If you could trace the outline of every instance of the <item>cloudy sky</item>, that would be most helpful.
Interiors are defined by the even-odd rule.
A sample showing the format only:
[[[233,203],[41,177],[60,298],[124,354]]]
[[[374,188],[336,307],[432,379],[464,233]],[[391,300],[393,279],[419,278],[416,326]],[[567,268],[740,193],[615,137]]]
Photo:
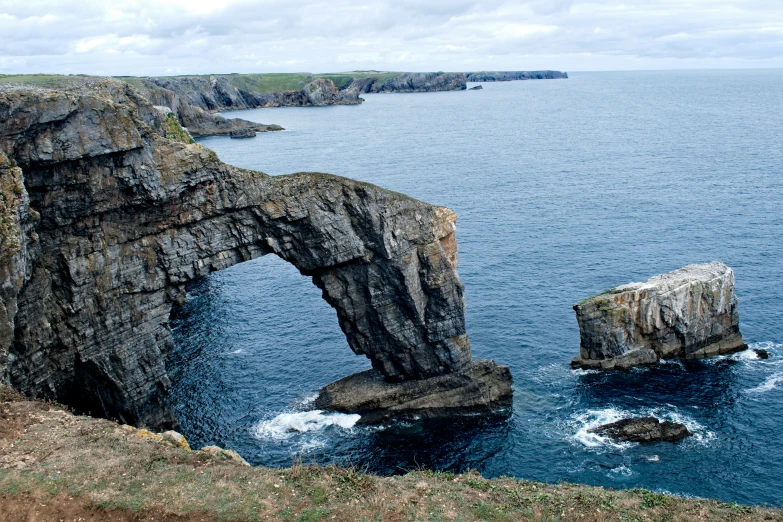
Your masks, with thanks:
[[[595,70],[783,67],[783,0],[450,0],[401,0],[368,2],[352,0],[136,0],[114,1],[0,0],[0,73],[38,72],[137,75],[236,72],[325,72],[363,69],[429,71],[557,69],[566,71]]]

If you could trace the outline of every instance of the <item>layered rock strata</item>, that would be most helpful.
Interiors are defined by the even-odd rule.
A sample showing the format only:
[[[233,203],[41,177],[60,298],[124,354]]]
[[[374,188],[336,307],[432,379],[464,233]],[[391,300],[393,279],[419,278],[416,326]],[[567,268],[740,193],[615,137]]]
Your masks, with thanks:
[[[580,355],[571,362],[574,367],[604,369],[621,369],[642,365],[658,363],[659,359],[703,357],[734,352],[747,348],[739,331],[738,301],[734,291],[735,281],[733,271],[723,263],[714,262],[708,264],[690,265],[667,274],[653,277],[645,283],[632,283],[617,287],[585,300],[574,306],[580,330]]]
[[[185,284],[209,273],[271,252],[290,262],[317,285],[334,309],[351,350],[369,357],[375,370],[388,381],[408,381],[461,372],[470,362],[470,344],[465,329],[463,288],[458,278],[454,212],[367,184],[325,174],[305,173],[274,177],[225,165],[211,151],[199,145],[166,138],[166,116],[125,83],[94,78],[69,90],[0,87],[0,174],[3,178],[3,248],[0,258],[0,376],[27,395],[53,399],[90,412],[134,424],[158,428],[177,425],[168,401],[169,382],[163,361],[173,342],[168,324],[172,304],[185,299]]]
[[[380,372],[374,369],[352,375],[329,385],[321,390],[315,402],[317,408],[361,415],[360,423],[371,424],[393,420],[427,418],[496,411],[499,405],[510,404],[512,397],[512,378],[509,368],[490,361],[472,361],[459,371],[431,378],[394,383],[388,382]]]

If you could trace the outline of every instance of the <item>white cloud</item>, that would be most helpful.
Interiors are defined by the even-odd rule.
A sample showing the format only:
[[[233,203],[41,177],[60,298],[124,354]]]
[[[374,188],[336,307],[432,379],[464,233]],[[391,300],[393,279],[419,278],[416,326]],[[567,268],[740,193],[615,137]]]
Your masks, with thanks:
[[[778,0],[532,0],[523,1],[481,0],[422,1],[278,0],[129,0],[122,2],[103,0],[32,0],[24,2],[0,0],[0,72],[53,72],[105,74],[150,74],[368,69],[419,70],[520,69],[550,68],[564,70],[702,67],[783,67],[783,8]]]

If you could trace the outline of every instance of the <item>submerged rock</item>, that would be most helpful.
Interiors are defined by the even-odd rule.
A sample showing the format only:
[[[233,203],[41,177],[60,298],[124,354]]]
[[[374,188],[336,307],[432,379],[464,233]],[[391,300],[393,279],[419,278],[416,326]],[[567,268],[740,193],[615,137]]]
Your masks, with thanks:
[[[249,128],[241,129],[234,130],[230,132],[230,138],[252,138],[256,136],[256,130]]]
[[[473,87],[472,87],[468,90],[482,90],[483,88],[483,86],[482,85],[478,85]]]
[[[348,413],[357,413],[361,415],[360,424],[378,423],[394,419],[427,418],[491,412],[510,402],[512,397],[512,377],[508,367],[498,365],[492,361],[472,361],[457,372],[421,380],[413,380],[400,383],[389,383],[378,370],[369,370],[349,376],[322,388],[314,403],[317,408]]]
[[[770,355],[768,351],[764,349],[756,349],[754,351],[758,358],[763,359],[767,359],[771,356]]]
[[[747,348],[739,331],[738,305],[734,289],[734,272],[720,261],[707,264],[691,265],[664,275],[655,276],[645,283],[632,283],[617,287],[574,305],[581,336],[580,355],[571,362],[573,367],[603,369],[623,369],[635,366],[654,364],[663,358],[695,358],[735,352]]]
[[[624,419],[589,430],[590,432],[617,440],[633,442],[655,442],[659,441],[674,442],[691,435],[689,431],[685,425],[668,421],[660,421],[654,417],[641,417]]]

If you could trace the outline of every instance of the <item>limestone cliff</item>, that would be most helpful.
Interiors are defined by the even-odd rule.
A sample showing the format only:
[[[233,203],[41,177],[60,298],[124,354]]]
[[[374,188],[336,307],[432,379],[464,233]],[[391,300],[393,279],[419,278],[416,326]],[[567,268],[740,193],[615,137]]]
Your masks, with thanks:
[[[670,273],[653,277],[645,283],[632,283],[620,286],[585,300],[574,306],[580,329],[581,343],[580,355],[572,363],[575,367],[611,369],[656,363],[661,358],[693,358],[728,353],[746,348],[739,330],[738,302],[734,291],[735,281],[733,271],[723,263],[715,262],[707,264],[690,265]]]
[[[3,247],[0,263],[0,369],[4,380],[28,395],[53,399],[129,423],[158,427],[176,424],[168,402],[169,381],[162,361],[172,342],[168,323],[172,304],[185,298],[184,285],[195,278],[271,252],[285,259],[314,281],[334,310],[351,349],[371,359],[374,368],[390,381],[418,379],[460,371],[470,360],[470,344],[465,330],[463,288],[458,278],[454,213],[374,186],[324,174],[304,173],[274,177],[225,165],[209,150],[199,145],[166,138],[166,115],[124,82],[91,78],[64,91],[0,86],[0,173],[3,183]]]

